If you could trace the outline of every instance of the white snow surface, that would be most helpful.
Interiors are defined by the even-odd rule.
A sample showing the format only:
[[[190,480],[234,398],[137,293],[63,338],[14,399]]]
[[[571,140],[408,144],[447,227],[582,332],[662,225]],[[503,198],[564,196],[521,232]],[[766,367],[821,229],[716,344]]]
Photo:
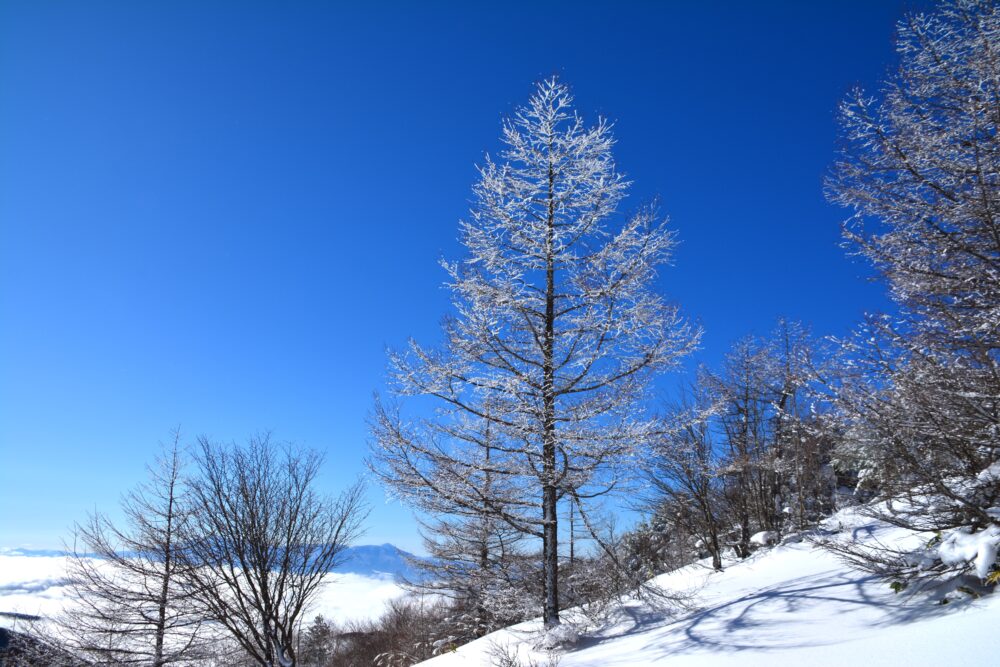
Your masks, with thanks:
[[[0,551],[0,612],[12,612],[53,619],[70,601],[69,592],[64,582],[67,558],[63,556],[29,556]],[[338,623],[350,620],[380,617],[389,601],[403,594],[403,590],[389,577],[381,578],[349,573],[331,573],[327,578],[315,602],[303,619],[307,622],[318,613]],[[0,626],[11,626],[14,622],[11,618],[0,617]]]
[[[775,666],[842,667],[849,664],[870,667],[918,667],[924,665],[1000,665],[1000,592],[977,599],[949,594],[950,604],[938,605],[944,590],[895,594],[884,581],[848,567],[828,552],[805,541],[760,550],[744,562],[729,562],[722,573],[713,573],[703,562],[656,578],[651,582],[667,590],[692,592],[695,609],[670,616],[643,602],[629,601],[612,624],[599,630],[579,624],[580,638],[575,648],[561,653],[559,667],[627,667],[664,664],[674,667],[771,667]],[[507,628],[423,663],[425,667],[470,667],[491,665],[491,646],[502,646],[518,652],[524,664],[547,665],[547,654],[530,648],[540,642],[540,622],[534,621]],[[840,531],[834,538],[910,546],[926,538],[878,523],[845,509],[825,524]]]
[[[750,537],[750,543],[757,546],[765,546],[776,543],[778,540],[778,533],[771,531],[763,531],[756,533]]]
[[[994,525],[976,533],[972,533],[968,530],[957,530],[950,532],[937,549],[937,553],[942,562],[949,565],[959,565],[972,562],[977,575],[981,578],[985,578],[989,574],[991,567],[996,560],[998,551],[1000,547],[1000,526]]]
[[[996,462],[982,471],[977,476],[977,480],[982,483],[988,483],[1000,481],[1000,462]]]

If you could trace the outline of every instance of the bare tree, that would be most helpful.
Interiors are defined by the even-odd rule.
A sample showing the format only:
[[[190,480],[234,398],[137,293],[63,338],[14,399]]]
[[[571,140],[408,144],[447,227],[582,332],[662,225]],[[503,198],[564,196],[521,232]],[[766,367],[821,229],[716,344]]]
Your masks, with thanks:
[[[752,534],[757,530],[777,531],[780,527],[780,508],[774,507],[773,499],[776,479],[772,456],[774,436],[772,355],[767,343],[750,336],[737,342],[726,358],[721,374],[702,369],[699,380],[712,395],[715,413],[726,455],[718,469],[723,482],[725,497],[738,531],[732,544],[738,556],[744,558],[750,554]]]
[[[644,467],[654,492],[650,503],[654,512],[661,509],[666,501],[670,504],[671,527],[678,525],[691,535],[696,536],[712,558],[712,567],[717,570],[722,570],[722,535],[726,529],[728,514],[722,491],[720,469],[722,465],[722,457],[713,437],[711,423],[714,407],[704,388],[694,387],[691,391],[692,396],[673,410]]]
[[[341,561],[346,547],[360,534],[361,524],[367,513],[358,483],[333,500],[319,495],[314,488],[321,461],[320,454],[273,443],[268,435],[251,437],[246,446],[222,446],[201,437],[197,476],[191,483],[192,516],[185,530],[185,555],[190,566],[190,577],[199,592],[199,600],[207,617],[223,626],[256,662],[267,667],[292,667],[296,664],[295,637],[300,619],[330,570]]]
[[[831,508],[836,480],[831,466],[830,437],[819,422],[828,409],[822,383],[829,381],[825,363],[817,364],[817,348],[801,325],[782,320],[770,339],[749,337],[737,342],[718,373],[702,368],[695,383],[676,407],[670,410],[645,466],[653,492],[648,504],[668,530],[696,536],[701,552],[708,552],[716,569],[722,568],[722,548],[731,546],[740,558],[751,552],[751,538],[755,531],[774,531],[778,538],[784,530],[804,528]]]
[[[937,12],[910,16],[899,24],[897,46],[901,65],[876,99],[858,91],[841,106],[844,148],[829,182],[830,198],[856,211],[845,227],[845,237],[882,275],[899,310],[891,316],[873,316],[861,334],[845,343],[847,375],[835,394],[847,439],[840,455],[855,460],[877,493],[899,500],[878,513],[881,518],[918,530],[962,529],[953,538],[971,533],[996,548],[1000,543],[1000,526],[995,509],[1000,498],[1000,162],[1000,6],[985,0],[955,0],[943,4]],[[949,538],[919,559],[906,554],[895,560],[899,571],[926,572],[968,567],[944,554]],[[984,577],[996,558],[977,559],[977,569]]]
[[[621,481],[617,469],[656,427],[641,415],[645,388],[652,373],[671,366],[693,347],[699,335],[650,288],[657,268],[668,260],[674,240],[651,208],[644,209],[614,228],[608,225],[629,185],[614,168],[611,129],[603,119],[590,128],[573,111],[569,88],[553,79],[540,83],[531,99],[504,126],[502,164],[487,158],[480,172],[471,219],[461,224],[462,240],[469,253],[465,260],[447,265],[456,316],[444,321],[445,350],[435,351],[411,342],[409,352],[390,355],[393,390],[397,395],[435,398],[439,408],[434,417],[407,422],[396,410],[376,407],[373,469],[396,494],[417,504],[431,494],[446,498],[448,504],[488,510],[493,516],[542,543],[544,591],[543,616],[546,628],[559,624],[558,564],[558,505],[562,498],[587,499],[616,489]],[[491,456],[487,467],[495,483],[518,492],[486,499],[481,480],[485,457],[480,453],[482,420],[491,423]]]
[[[63,616],[61,637],[65,645],[83,653],[95,664],[144,665],[194,664],[203,654],[203,623],[193,608],[192,590],[186,584],[190,566],[181,556],[183,545],[180,538],[190,519],[181,477],[185,456],[179,442],[179,433],[175,432],[172,442],[148,469],[149,480],[124,496],[121,503],[124,522],[116,525],[106,514],[93,513],[85,524],[78,524],[68,568],[68,576],[76,604]]]
[[[804,530],[833,511],[837,480],[832,460],[833,444],[840,435],[825,428],[830,411],[828,386],[837,376],[829,347],[813,339],[802,324],[781,319],[771,338],[773,385],[773,466],[776,474],[773,506],[781,511],[783,527],[787,530]]]
[[[421,576],[406,584],[410,589],[419,593],[435,593],[450,600],[452,614],[448,644],[461,644],[536,614],[539,606],[527,594],[535,589],[528,582],[535,573],[524,569],[525,555],[522,550],[523,536],[498,520],[487,515],[481,518],[438,517],[421,521],[427,558],[416,559],[414,564]]]

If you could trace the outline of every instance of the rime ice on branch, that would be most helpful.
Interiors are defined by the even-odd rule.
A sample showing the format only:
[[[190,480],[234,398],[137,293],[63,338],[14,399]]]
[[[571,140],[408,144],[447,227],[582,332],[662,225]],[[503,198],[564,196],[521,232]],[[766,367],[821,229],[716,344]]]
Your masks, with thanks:
[[[897,49],[901,65],[877,99],[857,91],[843,106],[844,150],[829,184],[832,199],[856,211],[844,229],[849,242],[882,273],[899,311],[891,316],[872,317],[856,338],[845,343],[845,379],[835,392],[846,442],[840,459],[862,470],[862,483],[892,501],[878,514],[888,521],[917,530],[948,531],[956,540],[968,530],[991,534],[1000,504],[1000,481],[976,477],[1000,459],[1000,120],[1000,6],[981,0],[953,0],[934,13],[911,16],[899,25]],[[903,577],[968,568],[964,561],[943,555],[927,572],[916,571],[908,554],[854,554],[876,571]]]
[[[544,568],[543,617],[548,628],[558,624],[558,503],[573,503],[587,522],[587,500],[617,489],[622,465],[651,438],[655,424],[643,416],[644,393],[652,374],[672,366],[697,343],[698,333],[651,288],[658,267],[668,262],[675,238],[650,206],[626,218],[617,212],[629,184],[616,170],[611,153],[614,142],[606,120],[588,126],[573,110],[569,88],[552,78],[539,84],[531,100],[503,125],[501,160],[486,159],[475,187],[470,219],[461,223],[461,239],[469,254],[461,261],[446,264],[455,313],[444,321],[444,349],[428,349],[412,341],[407,351],[390,354],[392,390],[397,397],[417,396],[435,399],[437,410],[430,418],[404,419],[397,405],[375,404],[372,468],[398,496],[424,512],[443,512],[478,527],[489,521],[542,541]]]

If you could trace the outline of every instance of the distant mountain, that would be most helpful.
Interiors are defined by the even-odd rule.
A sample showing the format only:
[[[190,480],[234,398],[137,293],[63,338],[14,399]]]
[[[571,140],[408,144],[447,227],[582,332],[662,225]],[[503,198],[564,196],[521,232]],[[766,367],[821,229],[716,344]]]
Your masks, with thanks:
[[[348,548],[345,552],[345,558],[343,563],[334,569],[335,572],[360,574],[367,576],[394,578],[398,576],[412,578],[416,573],[407,560],[415,556],[398,548],[391,544],[386,543],[381,545],[362,545]]]
[[[69,555],[67,551],[52,549],[36,549],[22,548],[0,547],[0,556],[17,556],[40,557],[59,557]]]
[[[386,543],[381,545],[362,545],[351,547],[345,550],[343,563],[332,571],[342,573],[350,573],[379,578],[413,577],[417,574],[406,559],[415,557],[391,544]],[[0,555],[32,557],[58,557],[70,555],[62,550],[0,547]]]

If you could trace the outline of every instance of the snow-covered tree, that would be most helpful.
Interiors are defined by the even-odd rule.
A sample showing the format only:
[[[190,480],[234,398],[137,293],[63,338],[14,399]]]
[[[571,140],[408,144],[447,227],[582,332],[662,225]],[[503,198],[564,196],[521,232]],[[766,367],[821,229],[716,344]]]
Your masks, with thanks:
[[[751,548],[750,537],[759,530],[774,531],[779,528],[780,508],[774,508],[773,497],[776,485],[773,457],[774,421],[772,417],[773,386],[772,359],[767,344],[751,336],[737,342],[725,359],[722,372],[717,374],[703,368],[700,380],[712,395],[725,457],[718,471],[723,480],[724,494],[737,530],[733,545],[739,558],[749,556]]]
[[[559,623],[558,563],[558,508],[561,500],[572,498],[582,516],[588,499],[613,491],[621,484],[619,469],[657,428],[641,415],[651,374],[674,365],[697,342],[698,334],[652,289],[657,267],[668,261],[675,239],[650,207],[624,218],[617,210],[629,184],[614,168],[611,128],[603,119],[589,126],[572,110],[572,98],[566,85],[552,79],[540,83],[528,103],[504,124],[501,162],[487,157],[479,171],[470,218],[461,224],[461,239],[469,254],[461,261],[446,264],[455,311],[444,323],[445,347],[437,351],[412,342],[407,352],[390,354],[392,391],[399,396],[428,397],[437,403],[434,415],[405,420],[395,408],[376,407],[372,468],[397,495],[424,510],[436,502],[472,514],[484,512],[522,534],[541,540],[544,566],[543,619],[549,628]],[[483,440],[484,422],[489,424],[490,440]]]
[[[830,181],[831,199],[856,211],[845,227],[846,238],[883,276],[899,312],[870,318],[863,333],[844,344],[849,354],[846,379],[836,394],[848,440],[839,455],[861,466],[864,480],[885,497],[898,499],[881,512],[883,518],[905,526],[925,530],[957,530],[989,536],[1000,527],[1000,476],[993,473],[1000,458],[1000,85],[1000,6],[986,0],[953,0],[931,14],[911,16],[899,25],[897,49],[901,65],[876,98],[858,91],[841,107],[845,146]],[[929,559],[896,559],[896,569],[964,567],[964,563],[937,556]]]
[[[531,594],[536,587],[534,573],[529,566],[532,558],[523,551],[524,535],[491,512],[491,504],[510,502],[516,494],[509,476],[496,475],[492,469],[495,457],[495,427],[489,419],[478,419],[481,429],[467,428],[465,435],[476,434],[476,445],[468,453],[482,457],[478,462],[468,458],[469,467],[466,472],[478,487],[481,498],[463,498],[463,503],[456,502],[448,495],[432,493],[415,499],[423,514],[419,520],[428,558],[415,558],[412,564],[420,575],[405,584],[412,590],[419,593],[432,593],[450,600],[451,619],[446,637],[438,638],[441,647],[464,643],[493,631],[537,614],[540,608]]]
[[[836,377],[835,356],[826,344],[814,339],[802,324],[781,319],[770,339],[772,373],[773,468],[776,476],[773,492],[773,507],[780,511],[782,530],[803,530],[833,512],[837,486],[837,477],[832,459],[833,448],[839,433],[828,429],[830,407],[828,386]]]
[[[649,506],[672,534],[694,536],[698,554],[711,556],[715,569],[722,568],[722,550],[731,547],[739,557],[747,557],[752,550],[751,537],[759,531],[770,531],[778,538],[785,531],[803,529],[832,508],[835,480],[830,462],[830,445],[820,417],[826,412],[825,397],[819,391],[827,374],[817,361],[817,347],[802,325],[782,320],[769,338],[746,337],[737,342],[718,371],[701,368],[696,382],[663,419],[663,427],[644,465],[653,491]]]

